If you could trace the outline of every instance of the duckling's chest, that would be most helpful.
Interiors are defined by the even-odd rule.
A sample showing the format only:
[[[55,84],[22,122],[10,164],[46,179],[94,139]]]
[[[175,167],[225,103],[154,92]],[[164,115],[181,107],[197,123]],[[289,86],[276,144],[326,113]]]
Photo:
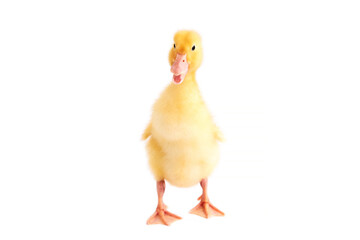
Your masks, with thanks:
[[[193,102],[188,105],[180,105],[177,103],[172,103],[170,102],[160,108],[155,107],[152,118],[153,135],[165,140],[173,141],[184,140],[194,140],[206,137],[206,135],[210,134],[210,115],[207,110],[205,106],[199,102]]]

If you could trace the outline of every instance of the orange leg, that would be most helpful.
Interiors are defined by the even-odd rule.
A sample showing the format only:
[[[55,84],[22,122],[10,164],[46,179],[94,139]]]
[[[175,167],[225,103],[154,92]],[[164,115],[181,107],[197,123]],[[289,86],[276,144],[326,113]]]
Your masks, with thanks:
[[[207,195],[207,179],[202,179],[200,183],[201,187],[202,187],[203,191],[202,195],[197,199],[200,200],[200,203],[194,208],[189,212],[203,217],[208,218],[211,216],[224,216],[224,213],[211,204]]]
[[[147,224],[163,224],[168,226],[169,225],[173,222],[182,218],[166,210],[167,206],[163,203],[163,197],[165,189],[165,181],[163,180],[157,182],[157,183],[158,205],[153,215],[152,214],[148,220],[147,219]]]

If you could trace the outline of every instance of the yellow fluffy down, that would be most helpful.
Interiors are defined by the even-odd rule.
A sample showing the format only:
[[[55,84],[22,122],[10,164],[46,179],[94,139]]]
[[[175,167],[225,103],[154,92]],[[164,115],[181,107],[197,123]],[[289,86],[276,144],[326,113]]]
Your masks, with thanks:
[[[189,71],[184,80],[179,86],[172,83],[164,90],[159,99],[155,102],[151,119],[142,137],[144,139],[150,137],[147,143],[147,150],[150,168],[157,181],[165,179],[171,184],[180,187],[188,187],[197,184],[204,178],[208,177],[214,169],[219,159],[219,151],[217,141],[222,141],[222,134],[214,123],[210,114],[200,94],[195,78],[195,72],[201,63],[202,57],[195,56],[196,53],[202,55],[200,36],[194,32],[182,31],[176,34],[174,38],[178,47],[188,55],[192,54],[192,62],[189,63]],[[171,49],[169,56],[169,61],[171,65],[173,61],[171,57],[176,49]],[[191,48],[195,41],[197,45],[197,51],[191,52]]]

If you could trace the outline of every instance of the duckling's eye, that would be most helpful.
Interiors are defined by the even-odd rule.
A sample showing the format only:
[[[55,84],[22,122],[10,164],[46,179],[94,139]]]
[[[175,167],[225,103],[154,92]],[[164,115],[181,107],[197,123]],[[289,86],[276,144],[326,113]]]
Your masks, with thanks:
[[[192,51],[196,50],[195,49],[195,45],[192,46]]]
[[[173,46],[175,50],[176,47],[175,42]]]

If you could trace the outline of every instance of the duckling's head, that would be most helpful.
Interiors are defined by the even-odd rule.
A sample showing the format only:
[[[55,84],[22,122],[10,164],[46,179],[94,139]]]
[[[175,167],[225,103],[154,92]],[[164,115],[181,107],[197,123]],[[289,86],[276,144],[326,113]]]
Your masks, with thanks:
[[[174,43],[169,53],[169,62],[171,66],[171,71],[174,75],[173,76],[173,83],[177,84],[181,84],[185,78],[186,74],[194,72],[198,69],[201,64],[203,56],[202,46],[201,42],[201,38],[199,34],[194,31],[181,30],[177,32],[174,36]]]

